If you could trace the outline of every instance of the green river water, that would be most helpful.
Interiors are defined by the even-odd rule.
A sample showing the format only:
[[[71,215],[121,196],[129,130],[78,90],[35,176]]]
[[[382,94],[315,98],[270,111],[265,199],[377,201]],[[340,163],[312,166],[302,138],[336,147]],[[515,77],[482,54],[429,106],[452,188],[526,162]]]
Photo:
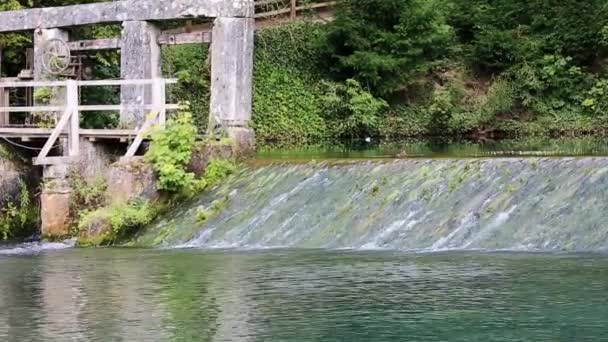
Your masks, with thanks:
[[[566,145],[543,142],[509,143],[498,146],[412,144],[361,149],[312,149],[286,153],[268,150],[217,187],[183,205],[145,229],[125,245],[136,248],[74,249],[67,243],[33,243],[0,247],[0,341],[262,341],[266,342],[417,341],[608,341],[608,156],[608,144],[584,139]]]
[[[407,254],[395,252],[312,251],[231,251],[106,249],[87,250],[39,251],[32,255],[0,256],[0,341],[322,341],[332,342],[351,341],[608,341],[608,258],[600,255],[571,255],[468,253]]]

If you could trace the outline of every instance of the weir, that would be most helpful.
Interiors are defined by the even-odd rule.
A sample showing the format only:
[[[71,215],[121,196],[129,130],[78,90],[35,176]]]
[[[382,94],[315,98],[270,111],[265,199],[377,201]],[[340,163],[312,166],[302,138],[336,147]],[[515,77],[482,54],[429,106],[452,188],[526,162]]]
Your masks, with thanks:
[[[153,246],[254,249],[265,248],[292,248],[419,251],[482,250],[600,252],[608,251],[608,226],[605,221],[608,204],[608,157],[584,158],[513,158],[388,160],[372,162],[284,164],[253,166],[190,205],[181,208],[145,231],[136,241],[136,245]],[[200,212],[208,214],[201,220]]]

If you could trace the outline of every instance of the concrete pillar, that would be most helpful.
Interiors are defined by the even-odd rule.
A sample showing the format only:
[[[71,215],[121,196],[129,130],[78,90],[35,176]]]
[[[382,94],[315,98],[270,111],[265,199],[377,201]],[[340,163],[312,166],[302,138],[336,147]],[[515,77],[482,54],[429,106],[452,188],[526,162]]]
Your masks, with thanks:
[[[9,89],[0,87],[0,107],[8,107],[10,106],[9,95]],[[10,119],[9,112],[6,112],[0,111],[0,126],[10,125]]]
[[[126,80],[129,79],[150,79],[162,76],[161,69],[161,51],[158,42],[158,38],[161,30],[152,23],[144,21],[125,21],[123,24],[121,48],[121,78]],[[121,103],[124,105],[131,105],[139,106],[152,104],[152,87],[149,85],[137,85],[133,86],[123,86],[121,90]],[[122,126],[133,128],[142,125],[145,118],[146,112],[142,109],[128,109],[121,111],[120,117]]]
[[[8,89],[7,89],[0,87],[0,107],[5,107],[9,106],[9,94]],[[9,113],[0,111],[0,126],[2,126],[10,124],[10,122]],[[0,79],[2,76],[2,48],[0,45]]]
[[[44,50],[47,42],[52,39],[60,39],[66,42],[69,42],[69,32],[61,29],[37,29],[34,33],[34,61],[33,68],[35,81],[47,81],[60,79],[60,76],[51,74],[46,71],[43,64],[44,54]],[[55,87],[47,89],[46,91],[50,92],[50,99],[42,101],[36,99],[36,93],[42,91],[39,87],[34,90],[34,105],[66,106],[67,101],[66,97],[67,91],[65,87]],[[52,118],[53,113],[40,113],[38,115],[48,116],[44,118],[45,121],[52,120]],[[62,113],[60,112],[54,113],[55,121],[58,121]]]
[[[210,116],[210,129],[215,129],[219,126],[225,129],[230,138],[234,139],[238,150],[242,152],[248,151],[254,148],[255,139],[253,131],[249,126],[252,114],[253,58],[255,22],[254,18],[228,18],[220,17],[215,19],[212,35],[211,56],[212,65],[211,70],[211,93]]]
[[[72,191],[69,180],[69,165],[53,165],[45,166],[43,170],[43,184],[41,196],[41,231],[44,238],[58,238],[68,236],[71,221],[70,212],[70,197]]]
[[[34,78],[36,81],[47,80],[54,80],[58,79],[58,76],[50,74],[45,70],[43,65],[44,49],[47,42],[52,39],[60,39],[66,42],[69,42],[69,32],[61,29],[37,29],[34,33]]]

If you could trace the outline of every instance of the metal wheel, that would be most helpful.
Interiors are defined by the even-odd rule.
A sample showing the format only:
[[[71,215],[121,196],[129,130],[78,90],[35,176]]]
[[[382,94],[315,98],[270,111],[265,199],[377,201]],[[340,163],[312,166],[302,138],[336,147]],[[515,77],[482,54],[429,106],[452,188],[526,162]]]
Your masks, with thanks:
[[[46,72],[53,75],[58,75],[63,73],[69,68],[71,60],[71,55],[69,45],[63,40],[57,38],[48,40],[44,47],[43,54],[43,66]]]

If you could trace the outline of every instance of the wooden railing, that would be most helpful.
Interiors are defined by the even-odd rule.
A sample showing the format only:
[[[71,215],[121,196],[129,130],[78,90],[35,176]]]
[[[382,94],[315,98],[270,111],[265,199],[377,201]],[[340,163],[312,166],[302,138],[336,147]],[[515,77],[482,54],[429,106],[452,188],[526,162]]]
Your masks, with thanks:
[[[264,18],[289,15],[290,18],[296,18],[299,12],[315,10],[319,10],[335,6],[340,0],[333,1],[321,0],[255,0],[255,7],[256,11],[255,18]]]
[[[106,111],[141,110],[149,112],[142,126],[127,132],[135,138],[127,150],[126,157],[134,156],[145,137],[145,134],[153,124],[164,128],[167,111],[178,109],[178,104],[166,104],[166,85],[178,83],[176,79],[167,79],[157,78],[142,80],[115,80],[81,81],[70,80],[64,81],[4,82],[0,83],[0,88],[5,90],[11,88],[65,88],[65,104],[60,106],[55,105],[27,106],[16,107],[6,106],[0,107],[0,113],[4,114],[21,112],[60,113],[57,121],[40,153],[33,163],[37,165],[45,165],[61,163],[69,163],[77,158],[79,154],[80,130],[80,116],[82,112]],[[150,85],[152,90],[152,103],[143,105],[127,105],[123,104],[117,105],[83,105],[79,103],[79,88],[83,87],[106,86],[134,86],[136,85]],[[55,145],[59,137],[67,133],[67,149],[64,149],[64,155],[60,157],[49,157],[48,155]],[[21,128],[25,132],[29,128]]]

